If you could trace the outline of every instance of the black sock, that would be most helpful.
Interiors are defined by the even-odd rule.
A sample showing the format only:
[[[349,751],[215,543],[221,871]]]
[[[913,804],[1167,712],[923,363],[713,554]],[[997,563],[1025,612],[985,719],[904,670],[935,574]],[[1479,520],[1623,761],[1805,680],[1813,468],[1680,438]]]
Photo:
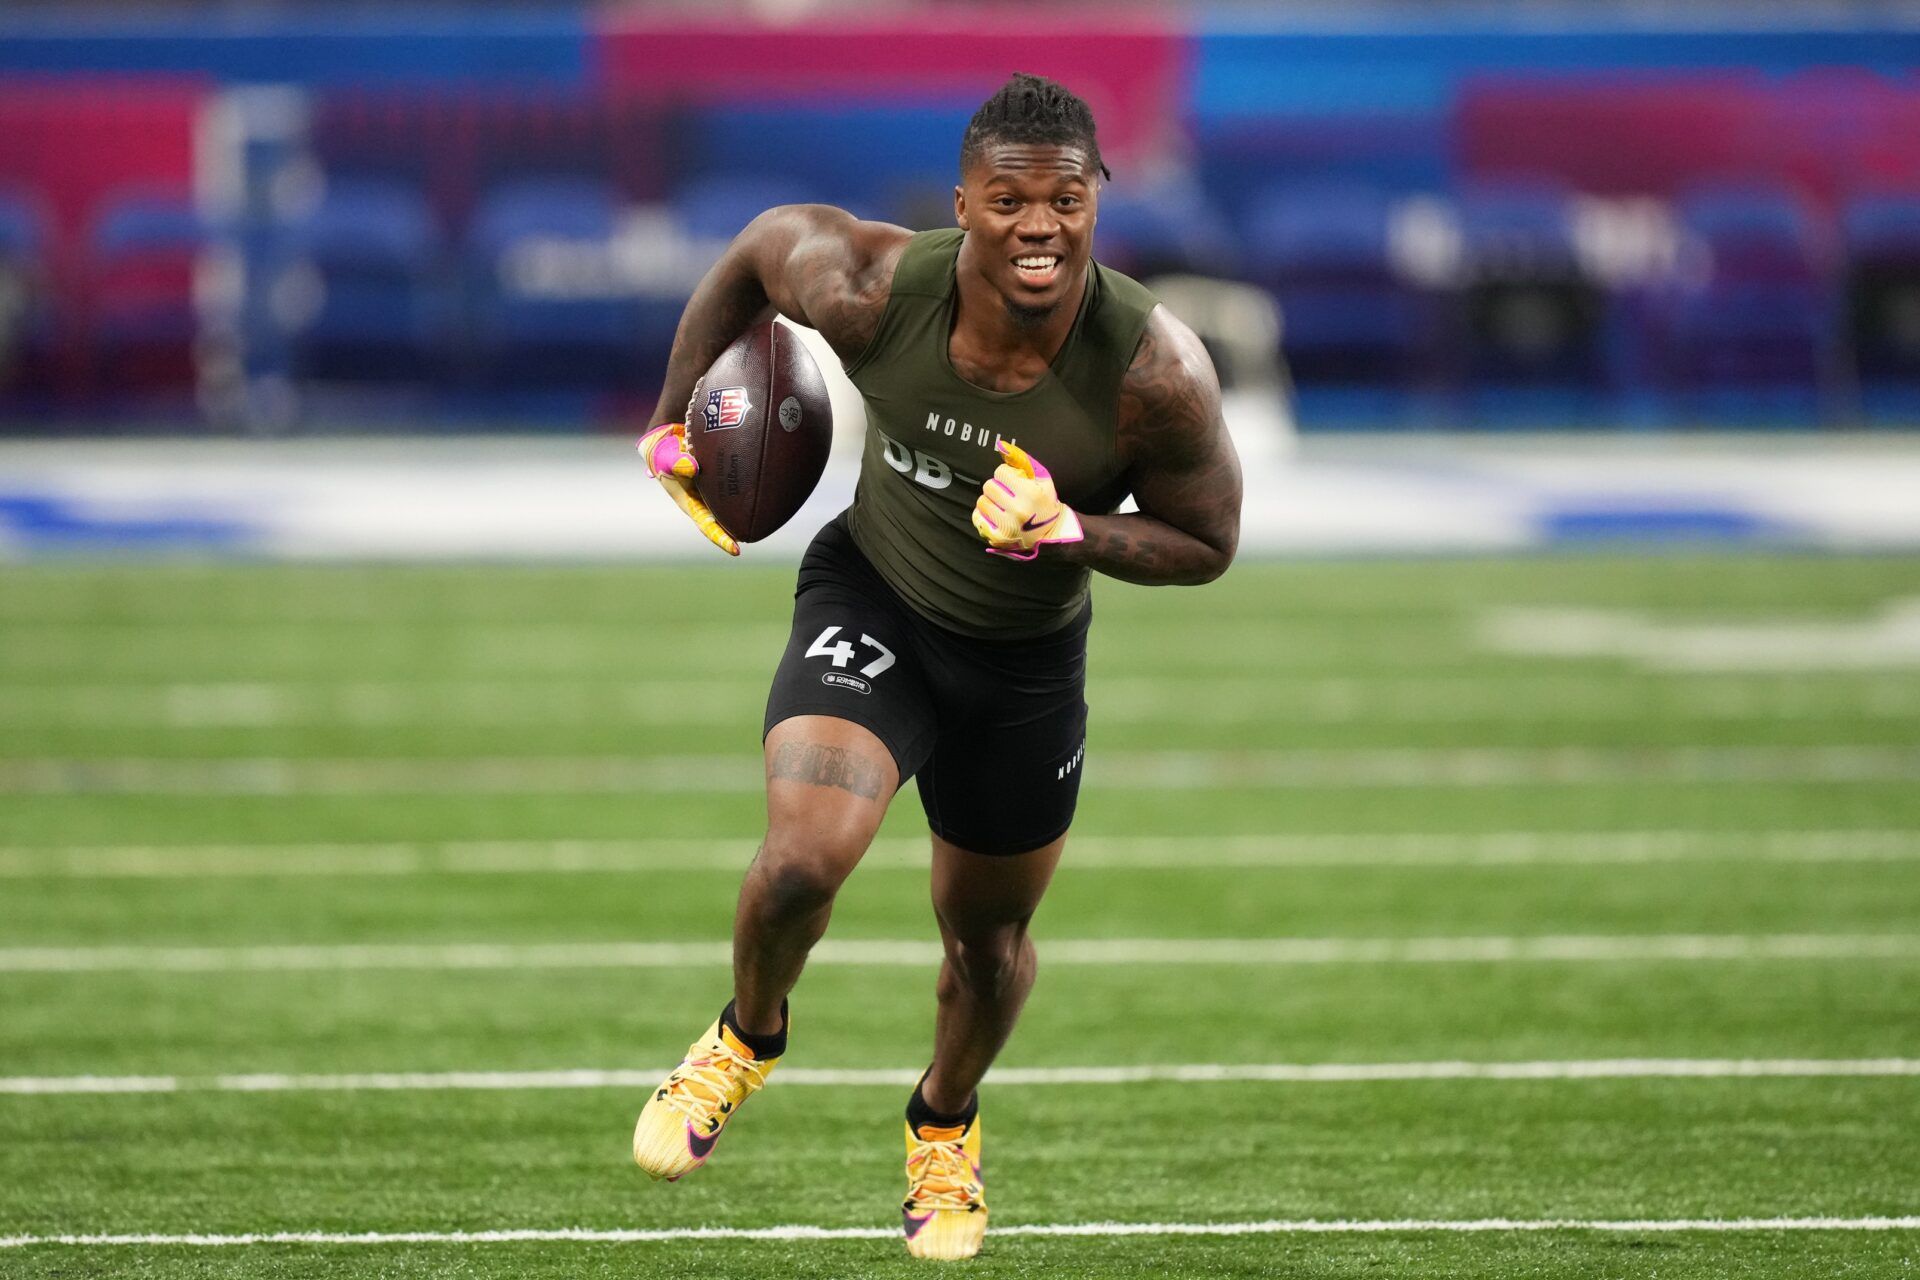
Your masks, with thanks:
[[[740,1027],[736,1019],[734,1001],[730,999],[720,1015],[720,1024],[750,1050],[756,1060],[762,1061],[782,1056],[786,1049],[789,1020],[787,1001],[783,999],[780,1010],[781,1027],[778,1032],[770,1034],[755,1034],[747,1032]]]
[[[922,1091],[925,1075],[917,1085],[906,1106],[906,1121],[916,1132],[924,1127],[947,1128],[964,1128],[972,1123],[978,1112],[978,1096],[976,1090],[960,1113],[946,1114],[934,1110],[926,1100]]]

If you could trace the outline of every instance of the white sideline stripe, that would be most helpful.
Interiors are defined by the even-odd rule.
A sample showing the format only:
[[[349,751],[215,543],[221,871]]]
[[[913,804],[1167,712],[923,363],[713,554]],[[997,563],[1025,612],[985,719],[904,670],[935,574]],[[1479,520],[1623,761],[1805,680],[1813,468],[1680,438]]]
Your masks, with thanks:
[[[1682,784],[1718,783],[1920,781],[1920,747],[1862,745],[1778,746],[1375,748],[1097,752],[1082,785],[1102,789],[1153,790],[1242,789],[1260,787],[1572,786],[1628,782]],[[361,794],[582,794],[642,792],[757,792],[764,786],[763,765],[757,755],[699,756],[292,758],[24,758],[0,761],[0,794],[93,794],[116,793],[212,795]]]
[[[1802,1217],[1633,1220],[1531,1219],[1272,1220],[1241,1222],[1196,1222],[1013,1224],[993,1227],[995,1237],[1231,1236],[1301,1234],[1484,1233],[1593,1232],[1604,1233],[1729,1233],[1803,1231],[1920,1231],[1920,1215],[1893,1217]],[[157,1246],[222,1247],[267,1244],[358,1245],[407,1244],[481,1244],[535,1242],[628,1243],[712,1240],[783,1241],[816,1240],[897,1240],[899,1228],[826,1228],[802,1224],[759,1228],[588,1229],[576,1228],[435,1232],[283,1232],[225,1235],[197,1234],[0,1235],[0,1249],[45,1246]]]
[[[989,1082],[1009,1086],[1094,1086],[1145,1083],[1350,1083],[1442,1081],[1571,1081],[1625,1079],[1673,1079],[1891,1077],[1920,1077],[1920,1059],[1608,1059],[1583,1061],[1191,1064],[992,1069]],[[669,1068],[652,1069],[314,1074],[255,1073],[208,1076],[89,1076],[0,1078],[0,1095],[143,1094],[191,1092],[422,1091],[500,1091],[622,1088],[651,1089]],[[777,1078],[782,1087],[913,1086],[924,1069],[811,1069],[784,1069]]]
[[[1725,832],[1671,829],[1634,831],[1346,834],[1255,834],[1208,836],[1074,836],[1065,869],[1196,869],[1261,867],[1411,867],[1644,864],[1731,861],[1771,863],[1904,862],[1920,860],[1920,831],[1891,829]],[[362,843],[0,847],[0,878],[152,878],[556,873],[565,874],[708,869],[743,870],[758,845],[752,838],[640,838]],[[861,863],[868,868],[925,868],[929,854],[924,838],[877,840]]]
[[[1827,934],[1727,935],[1673,934],[1216,939],[1120,938],[1039,941],[1048,964],[1100,966],[1198,964],[1257,965],[1776,960],[1780,959],[1920,959],[1920,934]],[[689,942],[377,944],[184,947],[152,946],[0,947],[0,972],[179,972],[665,968],[731,965],[730,942]],[[812,966],[925,967],[939,963],[940,944],[916,940],[829,940],[816,947],[808,959]]]

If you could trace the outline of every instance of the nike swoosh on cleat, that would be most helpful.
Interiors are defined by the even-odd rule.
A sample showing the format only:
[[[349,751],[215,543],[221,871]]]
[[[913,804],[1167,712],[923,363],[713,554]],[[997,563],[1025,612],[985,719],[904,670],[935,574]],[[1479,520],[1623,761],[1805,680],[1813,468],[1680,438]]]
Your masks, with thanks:
[[[1042,528],[1058,519],[1059,512],[1036,524],[1034,518],[1029,517],[1022,526],[1023,531],[1033,531]]]
[[[695,1132],[690,1121],[687,1126],[687,1139],[689,1151],[698,1159],[705,1160],[717,1142],[718,1132],[708,1137],[700,1137]]]
[[[903,1226],[906,1238],[912,1239],[934,1218],[934,1213],[930,1212],[918,1218],[903,1210]]]

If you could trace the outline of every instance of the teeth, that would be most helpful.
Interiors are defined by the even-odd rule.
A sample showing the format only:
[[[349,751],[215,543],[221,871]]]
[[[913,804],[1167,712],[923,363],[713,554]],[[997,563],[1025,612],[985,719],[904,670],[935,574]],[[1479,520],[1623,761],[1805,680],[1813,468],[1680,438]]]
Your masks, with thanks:
[[[1016,259],[1016,265],[1022,269],[1041,270],[1053,266],[1057,259],[1051,256],[1040,256],[1038,257],[1025,257]]]

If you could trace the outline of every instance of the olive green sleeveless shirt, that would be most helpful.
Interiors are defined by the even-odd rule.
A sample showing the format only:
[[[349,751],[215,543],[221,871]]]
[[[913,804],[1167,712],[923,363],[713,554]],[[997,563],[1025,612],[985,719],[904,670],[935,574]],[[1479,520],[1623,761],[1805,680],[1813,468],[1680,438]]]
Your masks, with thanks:
[[[899,260],[883,318],[870,344],[846,369],[865,401],[868,422],[857,492],[847,520],[856,544],[890,586],[917,612],[947,629],[982,638],[1023,638],[1055,631],[1076,618],[1088,594],[1089,570],[1043,553],[1027,562],[988,554],[970,519],[982,487],[1000,462],[995,439],[1015,441],[1050,470],[1063,501],[1081,513],[1110,514],[1128,493],[1115,442],[1119,388],[1156,300],[1144,287],[1120,273],[1092,265],[1077,320],[1050,368],[1032,388],[1010,394],[983,389],[963,380],[950,364],[949,339],[954,319],[956,263],[964,233],[956,228],[914,234]]]

